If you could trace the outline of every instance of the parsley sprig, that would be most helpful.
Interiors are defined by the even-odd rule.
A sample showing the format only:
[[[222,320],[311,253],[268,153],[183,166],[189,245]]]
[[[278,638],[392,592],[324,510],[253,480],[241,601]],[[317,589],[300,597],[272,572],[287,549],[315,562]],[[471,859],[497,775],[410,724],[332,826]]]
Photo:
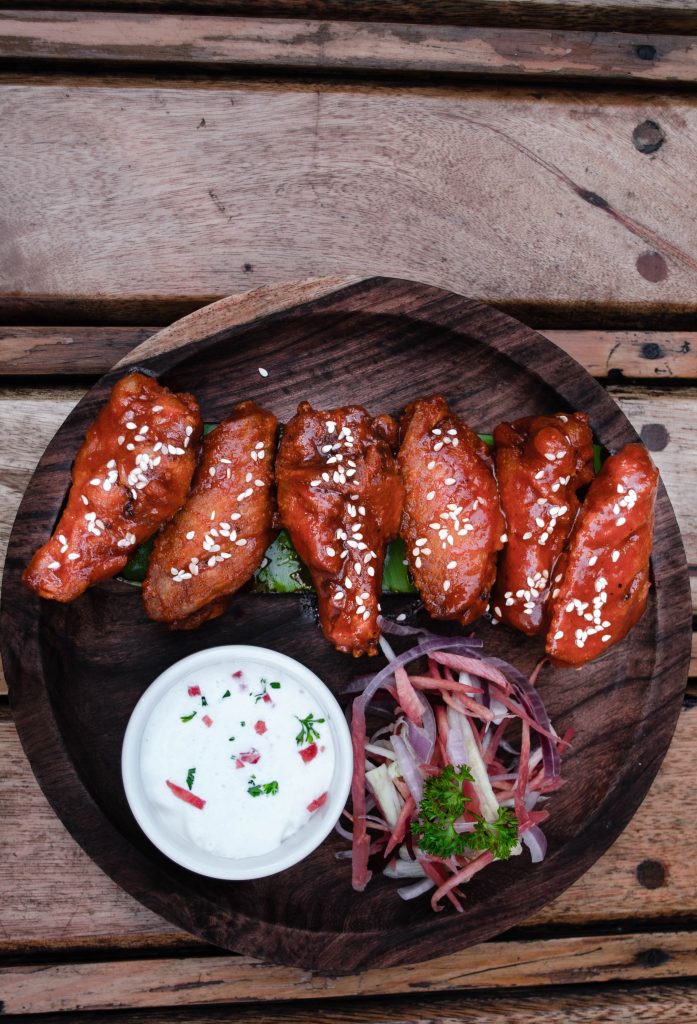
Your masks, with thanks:
[[[296,744],[301,745],[306,743],[310,744],[315,740],[319,739],[320,735],[315,727],[319,724],[324,724],[325,718],[315,718],[311,712],[303,719],[295,716],[300,723],[301,727],[300,731],[296,736]]]
[[[454,766],[448,765],[437,775],[426,779],[417,817],[411,824],[411,831],[423,851],[443,859],[455,855],[464,855],[470,851],[491,851],[497,859],[507,859],[518,841],[518,822],[511,808],[499,807],[496,821],[488,822],[480,815],[473,815],[476,821],[474,830],[466,833],[456,831],[455,824],[471,801],[463,792],[463,782],[473,780],[472,772],[467,765]]]
[[[249,796],[256,797],[263,795],[277,795],[279,788],[279,783],[275,780],[265,783],[257,783],[255,774],[249,778],[247,792]]]

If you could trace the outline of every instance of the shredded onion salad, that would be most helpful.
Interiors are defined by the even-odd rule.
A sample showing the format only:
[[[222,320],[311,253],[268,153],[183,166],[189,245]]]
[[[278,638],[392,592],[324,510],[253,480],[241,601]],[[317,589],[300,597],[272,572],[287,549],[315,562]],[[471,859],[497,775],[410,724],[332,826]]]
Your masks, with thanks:
[[[385,877],[412,881],[396,890],[401,898],[408,901],[432,890],[431,905],[438,912],[445,898],[461,913],[462,885],[491,863],[521,853],[525,843],[535,864],[545,858],[547,843],[540,826],[549,813],[540,806],[561,783],[561,754],[572,738],[573,729],[561,737],[555,732],[534,683],[537,670],[530,679],[505,661],[482,655],[482,641],[472,637],[446,637],[381,619],[383,633],[413,638],[415,644],[397,656],[383,635],[380,643],[389,663],[374,676],[353,681],[347,692],[361,691],[353,701],[352,724],[354,763],[351,810],[343,811],[353,831],[340,822],[336,830],[352,842],[352,850],[338,852],[338,858],[351,858],[353,889],[363,891],[372,876],[368,859],[379,854]],[[372,708],[390,720],[368,737],[365,714],[380,690],[386,697]],[[503,737],[517,722],[515,747]],[[413,662],[426,658],[427,670],[409,670]]]

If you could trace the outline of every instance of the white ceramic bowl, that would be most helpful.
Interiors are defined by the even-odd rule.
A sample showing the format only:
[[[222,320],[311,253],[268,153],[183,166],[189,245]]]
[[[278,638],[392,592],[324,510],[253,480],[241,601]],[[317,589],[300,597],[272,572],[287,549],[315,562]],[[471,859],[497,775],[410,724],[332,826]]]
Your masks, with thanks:
[[[142,830],[158,849],[181,866],[205,876],[231,880],[251,879],[271,875],[298,863],[319,846],[335,825],[347,800],[351,784],[353,759],[351,734],[343,713],[332,693],[316,675],[294,659],[269,649],[254,646],[230,645],[205,650],[178,661],[159,676],[143,694],[133,711],[125,734],[122,751],[122,775],[126,796],[132,812]],[[307,689],[316,700],[330,728],[335,752],[334,770],[327,800],[301,829],[272,851],[255,857],[232,859],[204,851],[173,831],[146,794],[141,773],[141,749],[143,736],[151,714],[166,692],[199,669],[216,665],[243,667],[245,662],[283,671]]]

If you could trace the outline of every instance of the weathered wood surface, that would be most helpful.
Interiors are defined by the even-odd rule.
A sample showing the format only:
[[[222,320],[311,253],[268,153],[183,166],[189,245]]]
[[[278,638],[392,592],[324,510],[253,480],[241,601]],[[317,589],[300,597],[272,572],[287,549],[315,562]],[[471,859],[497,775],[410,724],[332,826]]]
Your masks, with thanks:
[[[492,24],[565,28],[613,29],[621,27],[626,31],[654,31],[658,22],[667,31],[688,32],[697,30],[697,6],[693,0],[682,3],[677,0],[470,0],[466,5],[456,0],[139,0],[138,9],[149,12],[173,12],[249,16],[271,16],[406,21],[425,24]],[[132,0],[68,0],[55,6],[81,10],[107,9],[112,12],[133,10]],[[46,8],[46,0],[14,0],[13,7],[17,9]]]
[[[368,970],[359,975],[331,977],[263,963],[244,957],[212,956],[9,967],[0,969],[0,980],[6,1013],[36,1013],[133,1007],[179,1007],[183,1001],[200,1004],[331,998],[425,992],[458,991],[465,993],[481,988],[551,985],[689,977],[697,972],[697,955],[694,931],[676,931],[612,936],[592,935],[543,940],[490,942],[471,948],[464,953],[430,961],[425,972],[422,964],[404,968]]]
[[[531,991],[518,990],[511,994],[471,991],[460,994],[411,995],[382,999],[332,999],[313,1003],[310,1013],[306,1004],[276,1003],[272,1005],[234,1006],[234,1019],[237,1024],[306,1024],[310,1016],[314,1024],[512,1024],[627,1024],[696,1024],[697,986],[694,982],[673,982],[613,984]],[[200,1024],[229,1024],[233,1017],[230,1008],[210,1006],[178,1009],[174,1019],[171,1010],[146,1010],[109,1011],[108,1017],[98,1011],[86,1012],[79,1017],[81,1024],[145,1024]],[[48,1014],[40,1018],[40,1024],[65,1024],[61,1015]]]
[[[43,86],[16,81],[0,85],[0,111],[7,170],[0,195],[0,316],[6,322],[62,310],[97,317],[154,300],[195,304],[258,285],[328,273],[386,274],[423,280],[492,302],[578,315],[632,316],[688,313],[697,309],[697,235],[688,212],[697,205],[697,180],[693,174],[697,97],[537,92],[508,88],[415,88],[204,82],[187,88],[141,80],[120,84],[68,78]],[[649,120],[658,124],[666,140],[652,155],[638,151],[632,134]],[[509,185],[500,188],[503,167]]]
[[[0,12],[0,59],[28,62],[41,67],[98,61],[104,70],[110,66],[129,67],[244,70],[257,69],[374,74],[531,77],[661,82],[673,85],[697,82],[697,38],[687,36],[617,32],[608,33],[491,27],[466,27],[377,22],[354,22],[53,11],[32,13]]]
[[[3,828],[0,834],[0,954],[47,951],[66,956],[80,949],[117,949],[133,951],[164,948],[204,950],[209,947],[159,918],[129,896],[97,868],[58,821],[41,792],[24,755],[11,720],[0,721],[0,748],[5,774],[2,789]],[[697,890],[694,884],[694,865],[697,861],[697,829],[694,825],[692,767],[697,736],[697,707],[682,711],[671,747],[645,802],[621,837],[583,877],[545,909],[528,920],[523,929],[545,927],[590,927],[610,922],[630,928],[637,919],[657,927],[663,919],[690,926],[697,915]],[[467,951],[460,954],[460,964],[467,963]]]
[[[694,443],[694,391],[688,388],[663,391],[611,386],[609,390],[618,401],[636,428],[652,448],[652,454],[663,476],[680,525],[690,565],[693,591],[693,609],[697,615],[697,502],[695,498],[697,475],[697,450]],[[85,387],[74,385],[61,388],[12,387],[0,389],[0,432],[4,439],[0,454],[0,566],[3,561],[10,530],[22,495],[32,473],[49,440],[84,393]],[[0,667],[0,693],[7,692],[4,676]],[[697,653],[693,657],[690,675],[697,675]]]
[[[157,331],[158,327],[100,327],[0,326],[0,376],[48,376],[54,378],[104,374],[132,349]],[[599,379],[621,375],[628,378],[654,380],[697,379],[697,331],[548,330],[541,329],[540,333],[558,345]]]

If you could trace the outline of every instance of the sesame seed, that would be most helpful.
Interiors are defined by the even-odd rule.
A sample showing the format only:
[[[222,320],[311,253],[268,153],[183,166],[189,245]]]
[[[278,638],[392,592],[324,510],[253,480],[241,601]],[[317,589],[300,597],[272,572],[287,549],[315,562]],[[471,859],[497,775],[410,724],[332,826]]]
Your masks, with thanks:
[[[555,459],[555,455],[550,453],[545,453],[545,459],[549,461],[554,461]]]
[[[443,442],[439,441],[434,446],[434,451],[438,452],[439,451],[441,450],[443,446]]]
[[[259,375],[263,378],[269,377],[268,376],[268,371],[264,368],[259,366],[258,371]]]
[[[314,480],[310,481],[310,486],[314,488],[319,486],[321,482],[319,479]]]
[[[435,436],[441,436],[442,432],[439,428],[434,428],[431,433]]]
[[[435,491],[429,491],[426,496],[426,500],[430,501],[434,499],[435,495]]]
[[[528,532],[524,533],[522,537],[523,540],[528,540],[532,538],[532,534],[529,530]]]
[[[72,561],[77,559],[80,557],[79,553],[75,552],[71,552],[67,555],[68,559]]]
[[[55,570],[61,567],[61,563],[57,561],[51,561],[53,562],[49,563],[48,568],[52,570]]]
[[[457,435],[457,430],[454,428],[452,428],[447,431],[448,435],[453,436],[453,437]]]
[[[507,543],[508,539],[507,533],[503,533],[500,537],[500,541],[502,544]]]
[[[604,643],[608,642],[611,638],[611,634],[606,634],[601,637],[601,641]]]
[[[160,405],[156,405],[152,407],[152,412],[156,413],[162,410],[164,406]]]
[[[131,421],[130,421],[126,423],[126,428],[130,430],[136,430],[137,426],[135,422]]]
[[[446,568],[449,570],[452,570],[456,568],[457,564],[456,560],[452,560],[447,564]]]
[[[620,516],[616,521],[616,525],[618,526],[622,526],[626,523],[626,519],[624,516]]]
[[[544,470],[539,470],[535,475],[535,479],[537,480],[541,479],[544,475]]]
[[[344,582],[346,589],[348,590],[352,589],[352,583],[351,579],[347,576],[346,575]]]
[[[545,523],[544,519],[540,517],[536,517],[535,522],[538,527],[543,528],[545,524]]]
[[[90,485],[95,486],[97,486],[101,484],[101,479],[99,478],[94,478],[89,481]]]
[[[613,550],[611,557],[613,562],[617,562],[620,556],[620,552],[617,550]]]
[[[427,465],[427,469],[431,470],[436,467],[436,462],[435,460],[431,460]]]
[[[414,564],[416,568],[421,568],[422,564],[422,561],[420,557],[416,557],[415,560]]]
[[[195,531],[191,531],[187,532],[186,537],[187,541],[193,539],[195,535]]]
[[[326,424],[326,428],[328,433],[332,434],[335,432],[336,428],[336,423],[333,421],[327,421]]]

